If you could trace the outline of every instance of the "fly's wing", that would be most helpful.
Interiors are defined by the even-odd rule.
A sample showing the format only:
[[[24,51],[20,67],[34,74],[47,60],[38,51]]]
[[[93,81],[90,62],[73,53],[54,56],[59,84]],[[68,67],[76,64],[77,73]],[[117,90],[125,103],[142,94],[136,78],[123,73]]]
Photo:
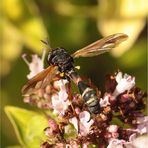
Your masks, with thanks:
[[[73,54],[72,55],[73,58],[84,57],[89,57],[96,56],[105,52],[107,52],[111,50],[113,48],[117,47],[121,42],[125,41],[128,37],[126,34],[120,33],[116,33],[118,34],[114,34],[109,36],[96,41],[96,42],[93,43],[83,48],[78,50]]]
[[[27,94],[27,95],[35,91],[36,89],[43,88],[49,84],[50,84],[51,81],[55,78],[58,71],[58,68],[55,66],[49,66],[49,67],[39,73],[28,81],[23,87],[21,91],[23,95]]]

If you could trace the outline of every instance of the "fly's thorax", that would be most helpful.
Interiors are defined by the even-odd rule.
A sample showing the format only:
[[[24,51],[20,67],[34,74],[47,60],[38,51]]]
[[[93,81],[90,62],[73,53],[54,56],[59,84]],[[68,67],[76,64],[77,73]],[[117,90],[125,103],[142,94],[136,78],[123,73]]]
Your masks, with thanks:
[[[71,70],[74,69],[74,61],[72,57],[70,55],[64,48],[59,47],[55,49],[54,49],[49,53],[47,61],[49,65],[54,65],[58,66],[60,72],[62,72],[66,73]]]

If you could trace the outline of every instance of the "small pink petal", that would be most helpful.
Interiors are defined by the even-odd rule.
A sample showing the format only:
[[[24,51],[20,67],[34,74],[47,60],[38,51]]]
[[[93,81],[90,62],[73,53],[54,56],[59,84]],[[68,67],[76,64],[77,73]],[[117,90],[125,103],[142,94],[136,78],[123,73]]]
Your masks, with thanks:
[[[109,102],[111,95],[109,94],[105,94],[105,95],[102,100],[102,97],[100,100],[100,106],[103,107],[107,107],[105,106],[110,105],[110,102]]]
[[[76,107],[75,110],[76,114],[80,114],[80,110],[81,112],[80,108]]]
[[[129,76],[131,75],[124,74],[124,75],[123,77],[121,72],[119,72],[116,76],[116,80],[118,84],[117,85],[113,93],[113,96],[117,97],[117,96],[127,90],[130,90],[134,85],[135,87],[135,77]]]
[[[90,129],[91,125],[95,122],[91,119],[90,121],[90,113],[86,111],[84,111],[79,114],[80,122],[80,134],[84,136],[88,134],[90,131]]]
[[[147,148],[148,144],[148,135],[144,135],[146,136],[141,136],[136,138],[133,142],[133,146],[136,148]]]
[[[48,123],[51,129],[52,127],[53,130],[57,130],[58,129],[58,125],[57,124],[54,120],[50,119],[49,118]]]
[[[70,118],[69,121],[70,123],[74,125],[74,126],[78,133],[78,121],[76,117],[72,117],[74,118]]]
[[[108,127],[108,131],[112,133],[115,132],[119,131],[118,130],[118,126],[116,125],[111,125]]]
[[[88,122],[90,119],[90,113],[86,111],[84,111],[80,113],[79,116],[81,122]]]

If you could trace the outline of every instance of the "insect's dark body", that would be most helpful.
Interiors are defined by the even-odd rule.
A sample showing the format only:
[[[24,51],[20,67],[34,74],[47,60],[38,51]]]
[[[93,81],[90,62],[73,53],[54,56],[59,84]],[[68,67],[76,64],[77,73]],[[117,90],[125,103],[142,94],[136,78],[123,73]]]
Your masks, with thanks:
[[[47,61],[49,65],[54,65],[58,66],[60,72],[68,73],[70,71],[74,69],[74,61],[72,57],[68,54],[64,48],[55,48],[57,49],[53,49],[48,56],[48,57]]]
[[[100,107],[97,95],[95,90],[90,87],[82,81],[80,77],[75,70],[74,66],[74,62],[73,57],[70,56],[70,54],[68,54],[64,48],[57,48],[53,50],[52,50],[48,56],[48,63],[49,65],[53,65],[58,66],[60,72],[63,72],[67,77],[72,79],[78,86],[80,92],[83,98],[87,105],[90,112],[93,113],[98,113],[100,111]]]

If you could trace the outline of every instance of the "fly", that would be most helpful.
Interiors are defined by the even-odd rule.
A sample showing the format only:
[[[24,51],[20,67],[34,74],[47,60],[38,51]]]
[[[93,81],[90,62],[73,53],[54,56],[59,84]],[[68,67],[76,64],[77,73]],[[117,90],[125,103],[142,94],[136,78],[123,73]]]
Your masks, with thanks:
[[[84,100],[90,112],[95,114],[99,113],[100,109],[100,106],[97,94],[95,90],[84,82],[76,71],[75,68],[74,64],[74,60],[75,58],[84,57],[89,57],[96,56],[103,53],[108,52],[113,48],[117,47],[121,42],[125,41],[128,37],[126,34],[121,33],[117,33],[101,39],[83,48],[78,50],[74,53],[71,55],[63,48],[59,47],[50,51],[48,55],[47,61],[49,65],[47,68],[39,73],[31,79],[23,86],[22,90],[22,94],[26,94],[31,93],[34,89],[38,82],[42,82],[42,85],[39,86],[43,88],[48,85],[55,76],[58,71],[62,73],[69,79],[70,79],[77,85],[82,97]]]

